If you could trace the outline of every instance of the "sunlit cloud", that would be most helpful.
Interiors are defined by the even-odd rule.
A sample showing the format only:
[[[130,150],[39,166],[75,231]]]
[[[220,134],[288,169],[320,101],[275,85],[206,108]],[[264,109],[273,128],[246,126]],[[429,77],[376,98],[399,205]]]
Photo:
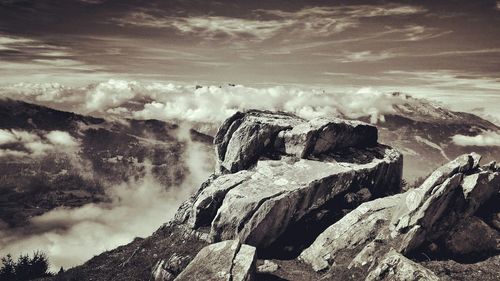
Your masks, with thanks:
[[[456,145],[463,146],[500,146],[500,132],[486,131],[482,133],[474,136],[458,135],[452,136],[452,140]]]
[[[74,153],[78,151],[80,145],[78,140],[70,135],[66,132],[58,131],[51,131],[41,136],[37,134],[22,130],[8,129],[0,129],[0,158],[7,157],[39,157],[56,151],[59,153]]]

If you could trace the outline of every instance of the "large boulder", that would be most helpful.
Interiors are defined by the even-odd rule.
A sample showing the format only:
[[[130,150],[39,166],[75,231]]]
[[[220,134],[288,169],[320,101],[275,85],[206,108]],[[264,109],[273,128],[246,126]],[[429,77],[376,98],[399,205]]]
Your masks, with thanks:
[[[243,244],[236,240],[229,240],[209,245],[203,248],[182,272],[177,277],[174,281],[189,281],[193,280],[208,281],[248,281],[252,280],[256,269],[256,251],[254,247]]]
[[[256,162],[256,161],[268,148],[272,147],[277,134],[284,129],[290,129],[304,120],[293,115],[285,113],[276,113],[252,110],[245,113],[238,112],[226,120],[219,129],[214,139],[216,154],[217,165],[216,170],[219,172],[236,172],[240,170],[246,169]]]
[[[317,271],[328,269],[334,264],[344,264],[350,267],[370,268],[378,264],[385,255],[393,248],[402,254],[410,256],[417,252],[436,251],[446,252],[446,245],[442,245],[444,240],[448,241],[448,249],[464,251],[471,249],[458,249],[458,237],[450,238],[453,233],[466,236],[459,224],[477,211],[481,207],[481,203],[489,200],[500,191],[500,174],[498,170],[478,166],[479,156],[475,154],[461,156],[436,170],[420,187],[408,191],[404,193],[375,200],[363,204],[326,229],[310,246],[301,253],[299,259],[309,264]],[[487,247],[492,246],[486,242]]]
[[[377,143],[377,131],[375,127],[364,123],[337,119],[316,119],[308,121],[289,114],[254,111],[246,113],[237,113],[223,124],[215,140],[221,174],[217,174],[208,180],[192,198],[183,204],[176,216],[176,220],[194,229],[209,233],[210,241],[214,242],[231,239],[238,239],[244,243],[261,248],[269,247],[283,236],[285,232],[316,212],[348,209],[347,205],[357,205],[371,199],[399,192],[402,172],[402,155],[394,149]]]
[[[350,147],[369,147],[377,145],[378,134],[376,127],[362,122],[346,120],[335,118],[316,118],[298,125],[289,130],[284,130],[279,133],[276,145],[279,150],[287,154],[294,155],[301,158],[320,155],[328,151]]]

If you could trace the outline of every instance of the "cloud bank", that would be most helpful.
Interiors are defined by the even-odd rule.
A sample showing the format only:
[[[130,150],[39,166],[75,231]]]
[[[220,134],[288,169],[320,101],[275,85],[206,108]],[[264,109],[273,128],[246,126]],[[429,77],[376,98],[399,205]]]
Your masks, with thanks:
[[[500,146],[500,132],[486,131],[482,133],[475,136],[457,135],[453,136],[452,139],[455,144],[461,146]]]
[[[404,95],[398,96],[381,92],[371,88],[363,88],[342,93],[334,92],[326,92],[320,89],[291,86],[275,86],[259,88],[236,85],[212,86],[199,86],[169,83],[141,83],[136,81],[110,80],[80,88],[72,88],[63,86],[59,84],[18,84],[0,89],[0,95],[19,98],[63,109],[71,110],[86,114],[116,115],[141,119],[182,120],[193,122],[220,122],[238,110],[254,109],[273,110],[281,110],[294,113],[305,118],[310,118],[324,116],[344,116],[350,118],[369,116],[374,123],[383,119],[384,114],[394,113],[394,105],[416,102],[415,100]],[[58,97],[54,102],[50,97]]]

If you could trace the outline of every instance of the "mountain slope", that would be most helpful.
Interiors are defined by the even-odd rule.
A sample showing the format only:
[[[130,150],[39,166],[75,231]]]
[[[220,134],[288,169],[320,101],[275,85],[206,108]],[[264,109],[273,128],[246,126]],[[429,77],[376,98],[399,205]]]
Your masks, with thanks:
[[[0,100],[0,193],[0,226],[2,220],[9,226],[23,226],[29,218],[60,206],[75,207],[92,202],[100,202],[108,200],[106,189],[110,186],[143,176],[150,172],[165,188],[182,183],[188,171],[184,158],[187,142],[191,141],[188,134],[187,139],[179,139],[182,128],[175,124],[154,120],[109,120],[55,110],[45,107],[8,99]],[[201,134],[192,132],[193,138],[204,146],[212,140]]]
[[[461,146],[452,141],[453,136],[457,135],[474,136],[486,131],[500,132],[500,127],[476,115],[462,112],[455,112],[433,104],[424,100],[407,97],[408,103],[393,105],[394,113],[389,115],[385,115],[383,121],[377,123],[381,141],[398,149],[404,154],[405,160],[404,177],[411,182],[420,177],[427,175],[437,166],[447,162],[459,155],[474,151],[482,155],[485,163],[500,158],[500,146]],[[360,119],[367,121],[368,117]]]

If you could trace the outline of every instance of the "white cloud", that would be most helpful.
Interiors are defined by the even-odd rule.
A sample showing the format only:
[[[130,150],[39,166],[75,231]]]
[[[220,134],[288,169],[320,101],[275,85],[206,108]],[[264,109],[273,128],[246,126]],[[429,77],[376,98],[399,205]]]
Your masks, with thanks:
[[[500,132],[486,131],[482,133],[474,136],[458,135],[453,136],[452,139],[455,144],[461,146],[500,146]]]
[[[61,131],[55,130],[57,131],[52,131],[45,135],[45,136],[49,141],[51,143],[54,145],[64,147],[75,147],[79,146],[79,142],[67,132]]]
[[[12,131],[0,129],[0,145],[12,143],[16,142],[17,140],[16,136],[11,132]]]
[[[105,83],[100,83],[93,87],[88,90],[86,94],[86,106],[89,111],[97,111],[106,109],[116,107],[127,101],[131,100],[141,93],[138,87],[138,82],[129,82],[121,80],[116,80],[112,79]]]
[[[371,88],[363,88],[358,90],[341,93],[337,92],[327,92],[314,88],[291,86],[277,86],[257,88],[238,85],[234,86],[205,86],[197,89],[192,85],[187,85],[168,83],[142,83],[134,81],[113,80],[75,89],[63,87],[41,87],[29,86],[22,89],[18,89],[16,93],[22,93],[26,99],[33,99],[40,101],[46,96],[42,89],[46,89],[53,96],[65,101],[66,105],[72,109],[82,113],[114,114],[124,117],[131,117],[145,119],[173,120],[171,119],[201,122],[220,122],[238,110],[258,109],[269,110],[283,110],[308,118],[320,116],[342,115],[351,118],[357,118],[363,116],[370,116],[374,122],[382,118],[384,114],[393,113],[393,105],[415,101],[402,96],[395,96],[381,92]],[[50,101],[45,100],[42,104],[51,105]]]
[[[52,131],[47,133],[42,136],[26,131],[11,129],[0,129],[0,145],[9,145],[11,144],[16,145],[17,149],[11,148],[4,148],[0,149],[0,157],[24,157],[28,156],[33,157],[43,156],[49,153],[56,151],[59,153],[75,153],[79,148],[79,141],[71,136],[69,133],[60,131]]]

